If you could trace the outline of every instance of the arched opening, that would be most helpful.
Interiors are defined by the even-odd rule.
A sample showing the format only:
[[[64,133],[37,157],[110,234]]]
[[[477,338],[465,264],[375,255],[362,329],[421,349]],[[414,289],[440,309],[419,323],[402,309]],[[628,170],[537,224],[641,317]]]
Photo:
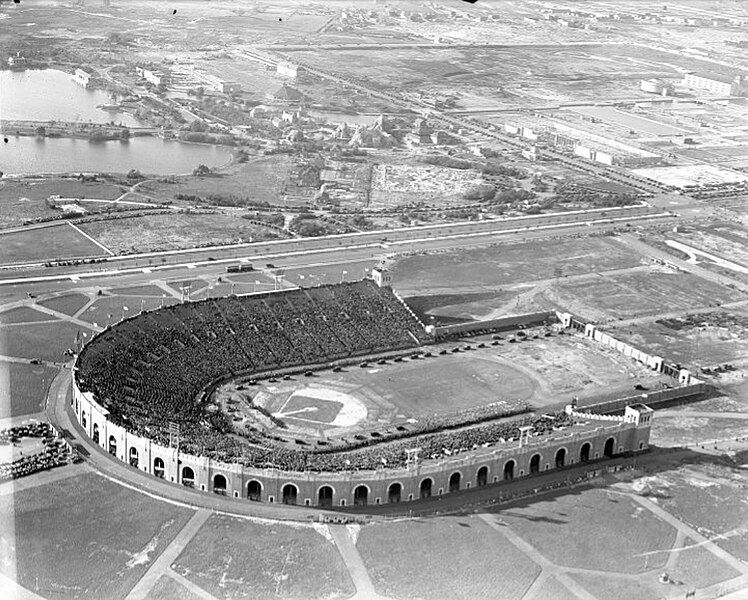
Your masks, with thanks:
[[[109,437],[109,447],[108,449],[109,453],[116,456],[117,448],[117,444],[116,439],[113,435]]]
[[[249,500],[254,501],[261,501],[262,491],[262,485],[259,481],[253,480],[247,483],[247,496]]]
[[[354,506],[366,506],[368,501],[368,489],[365,485],[361,485],[356,487],[354,491]]]
[[[477,472],[477,485],[480,487],[487,485],[488,475],[488,469],[486,466],[482,466]]]
[[[286,484],[282,490],[282,503],[290,505],[295,505],[297,501],[298,490],[295,485],[291,484]]]
[[[156,457],[154,460],[153,471],[154,475],[159,478],[165,478],[165,465],[163,459]]]
[[[433,482],[431,478],[426,478],[421,482],[420,487],[420,499],[430,498],[432,494],[432,488]]]
[[[193,469],[189,467],[185,466],[182,470],[182,483],[184,486],[194,488],[195,482],[195,477]]]
[[[329,486],[322,486],[318,492],[318,505],[322,507],[333,507],[333,497],[334,493],[333,489]]]
[[[95,423],[93,426],[93,431],[92,438],[94,442],[98,444],[100,439],[99,428],[98,424]]]
[[[609,458],[614,456],[614,448],[615,442],[614,438],[610,438],[605,442],[604,449],[604,456]]]
[[[129,451],[129,464],[132,466],[137,468],[139,463],[139,457],[137,449],[135,447],[131,447]]]
[[[555,464],[556,468],[560,468],[565,465],[565,461],[566,451],[564,448],[560,448],[556,453],[555,458]]]
[[[590,442],[585,442],[580,449],[580,462],[587,462],[590,460],[591,446]]]
[[[388,493],[388,503],[398,503],[401,501],[401,497],[402,487],[400,483],[393,483],[389,486]]]
[[[227,486],[227,482],[226,477],[222,474],[215,474],[213,482],[213,493],[226,496]]]
[[[536,454],[531,457],[530,464],[530,474],[538,473],[540,469],[540,464],[541,456],[538,454]]]
[[[510,481],[514,478],[515,462],[514,460],[509,460],[504,466],[503,473],[503,477],[505,481]]]
[[[450,493],[454,492],[459,491],[460,487],[461,474],[459,472],[455,472],[450,476],[449,483],[449,491]]]
[[[81,415],[81,423],[84,429],[85,427],[86,429],[87,423],[86,412],[82,410]]]

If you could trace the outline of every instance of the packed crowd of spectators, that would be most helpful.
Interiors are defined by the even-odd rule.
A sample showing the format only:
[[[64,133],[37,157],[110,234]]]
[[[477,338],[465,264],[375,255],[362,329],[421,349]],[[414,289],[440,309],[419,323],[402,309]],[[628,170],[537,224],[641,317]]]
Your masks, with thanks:
[[[98,401],[110,411],[109,419],[135,433],[163,441],[169,421],[180,422],[185,439],[212,431],[224,433],[231,427],[222,412],[208,412],[198,393],[208,385],[221,377],[331,361],[336,359],[418,346],[432,340],[389,288],[380,288],[370,280],[355,282],[242,297],[233,296],[176,305],[125,320],[101,334],[83,349],[77,361],[77,380],[81,390],[93,392]]]
[[[17,453],[18,458],[0,463],[0,480],[14,479],[44,470],[68,463],[70,459],[71,448],[57,433],[49,423],[36,422],[0,430],[0,446],[14,446],[11,457]],[[39,446],[34,445],[30,451],[27,447],[26,453],[22,450],[14,448],[25,438],[42,438]]]
[[[212,434],[184,445],[185,451],[228,462],[238,462],[246,466],[261,468],[274,468],[293,471],[313,471],[324,472],[368,470],[387,468],[400,468],[407,465],[409,449],[419,448],[418,459],[438,460],[481,448],[488,448],[506,441],[519,441],[520,427],[529,426],[531,436],[547,435],[571,425],[574,420],[562,410],[550,415],[532,416],[506,421],[489,422],[457,430],[441,431],[400,439],[385,438],[365,447],[310,451],[278,446],[250,445],[226,436],[218,438]]]

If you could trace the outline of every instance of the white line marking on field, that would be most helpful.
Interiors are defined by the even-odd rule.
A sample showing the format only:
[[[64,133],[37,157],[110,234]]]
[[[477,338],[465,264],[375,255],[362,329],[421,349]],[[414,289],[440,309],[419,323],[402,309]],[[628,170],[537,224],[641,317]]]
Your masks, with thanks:
[[[77,232],[82,235],[95,244],[111,256],[114,256],[114,253],[109,249],[91,236],[86,233],[70,221],[67,221],[68,225],[69,225]]]

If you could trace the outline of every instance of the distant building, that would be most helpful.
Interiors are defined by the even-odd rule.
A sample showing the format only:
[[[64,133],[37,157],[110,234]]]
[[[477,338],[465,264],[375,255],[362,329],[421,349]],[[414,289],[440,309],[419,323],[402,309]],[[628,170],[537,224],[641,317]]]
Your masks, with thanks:
[[[646,80],[641,80],[640,85],[640,89],[645,92],[656,94],[663,96],[671,96],[673,93],[673,86],[663,80],[657,79],[650,79]]]
[[[166,83],[166,75],[160,71],[136,67],[136,73],[148,82],[156,86]]]
[[[221,81],[217,87],[217,91],[226,94],[232,94],[241,92],[242,88],[241,84],[237,82],[231,81]]]
[[[304,74],[305,72],[303,68],[293,63],[285,61],[279,61],[276,67],[276,71],[280,76],[287,77],[293,80],[298,81],[304,78]]]
[[[706,73],[701,72],[686,74],[683,81],[684,85],[694,89],[703,90],[719,96],[740,96],[745,95],[748,81],[745,76],[739,75],[730,76],[712,73]]]
[[[271,104],[294,105],[298,105],[304,102],[305,96],[297,90],[284,84],[277,91],[267,94],[267,99]]]
[[[11,56],[6,60],[11,70],[24,70],[27,65],[27,59],[21,55],[19,51],[15,56]]]
[[[89,86],[92,74],[84,70],[85,69],[77,68],[72,76],[73,81],[74,81],[86,89]]]
[[[409,141],[415,144],[428,144],[432,143],[431,137],[434,132],[433,128],[428,123],[424,118],[417,118],[415,121],[411,130],[407,137]]]

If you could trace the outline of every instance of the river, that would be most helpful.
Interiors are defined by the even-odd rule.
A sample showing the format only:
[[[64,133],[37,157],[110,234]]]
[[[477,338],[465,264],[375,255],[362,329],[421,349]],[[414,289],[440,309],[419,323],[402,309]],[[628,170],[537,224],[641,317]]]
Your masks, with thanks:
[[[40,138],[17,136],[8,131],[3,131],[5,141],[0,144],[0,172],[7,174],[27,174],[81,172],[112,172],[125,173],[131,169],[137,169],[144,173],[162,175],[188,173],[201,163],[213,168],[225,164],[230,160],[230,151],[222,146],[187,144],[154,137],[135,137],[127,141],[91,142],[85,139],[65,138]],[[75,83],[68,74],[56,69],[20,72],[0,71],[0,119],[10,120],[107,122],[111,121],[137,127],[138,123],[132,116],[125,113],[109,113],[95,107],[110,102],[107,92],[87,90]]]

